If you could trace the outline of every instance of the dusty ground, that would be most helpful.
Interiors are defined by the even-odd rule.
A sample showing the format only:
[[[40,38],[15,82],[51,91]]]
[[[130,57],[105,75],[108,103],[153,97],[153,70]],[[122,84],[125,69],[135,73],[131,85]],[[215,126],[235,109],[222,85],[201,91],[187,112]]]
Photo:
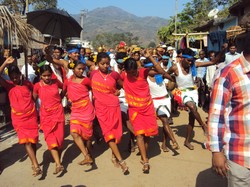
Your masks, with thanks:
[[[151,167],[150,174],[147,175],[142,173],[142,166],[140,163],[140,156],[137,155],[138,150],[134,153],[127,152],[128,136],[125,132],[124,137],[122,142],[119,146],[123,157],[125,158],[130,170],[130,175],[126,176],[123,175],[120,168],[115,168],[111,162],[111,151],[107,149],[107,145],[103,142],[99,144],[94,143],[94,156],[97,164],[93,166],[79,166],[77,163],[83,159],[78,149],[73,142],[71,137],[68,133],[69,126],[66,125],[67,132],[65,140],[65,146],[62,158],[66,171],[57,176],[52,174],[55,167],[50,154],[46,149],[46,145],[43,139],[43,134],[40,132],[40,141],[38,147],[37,156],[44,173],[41,177],[32,177],[30,160],[25,153],[24,146],[17,144],[17,137],[10,128],[0,130],[0,165],[3,171],[0,177],[0,187],[29,187],[33,186],[38,187],[42,186],[65,187],[111,187],[115,186],[124,187],[163,187],[167,186],[174,187],[221,187],[226,186],[226,181],[214,174],[211,170],[211,153],[203,149],[202,145],[205,140],[201,129],[196,122],[193,143],[196,149],[192,151],[183,146],[186,129],[186,125],[188,117],[187,112],[183,111],[180,116],[174,118],[174,125],[171,126],[178,142],[180,146],[180,150],[165,153],[160,150],[161,136],[156,137],[151,141],[149,154]],[[207,115],[200,111],[204,120]]]

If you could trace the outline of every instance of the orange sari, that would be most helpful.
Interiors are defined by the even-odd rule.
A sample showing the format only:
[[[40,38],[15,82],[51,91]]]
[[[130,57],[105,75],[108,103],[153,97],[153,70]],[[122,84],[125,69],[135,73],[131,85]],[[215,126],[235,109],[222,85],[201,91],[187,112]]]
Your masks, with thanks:
[[[11,112],[12,124],[17,133],[18,138],[19,140],[19,144],[29,143],[37,143],[38,139],[38,128],[37,117],[35,108],[35,104],[32,98],[32,94],[33,84],[28,81],[24,81],[22,85],[21,86],[17,85],[15,85],[11,82],[6,82],[8,83],[6,88],[9,92],[8,94],[9,96],[11,108]]]
[[[108,142],[113,139],[115,139],[115,142],[118,143],[120,142],[122,135],[122,123],[120,106],[118,96],[115,96],[114,93],[116,89],[116,83],[119,78],[120,80],[120,75],[116,72],[112,71],[105,79],[99,70],[96,70],[91,72],[92,89],[94,98],[94,104],[96,112],[96,115],[103,133],[105,141]]]
[[[61,99],[58,90],[58,88],[62,86],[57,80],[53,80],[52,84],[48,85],[45,84],[41,81],[35,84],[34,88],[34,92],[37,93],[41,101],[40,114],[40,127],[43,131],[45,140],[48,146],[49,151],[50,150],[56,147],[61,148],[62,148],[64,139],[64,123],[65,125],[64,111],[61,103]]]
[[[72,75],[68,81],[67,80],[65,86],[67,90],[68,96],[68,98],[72,103],[70,121],[70,131],[79,134],[83,139],[88,140],[92,137],[93,131],[93,126],[92,126],[95,115],[94,108],[91,101],[90,102],[88,86],[89,87],[91,86],[91,82],[89,78],[85,77],[81,83],[76,83],[72,81]]]
[[[140,134],[142,134],[146,136],[153,136],[158,134],[158,124],[157,126],[156,116],[152,99],[150,94],[149,87],[147,81],[148,69],[144,68],[140,68],[138,73],[138,77],[130,77],[124,72],[122,73],[122,77],[124,81],[123,86],[124,86],[125,94],[126,99],[129,107],[128,111],[129,113],[130,120],[134,129],[134,132],[136,136]]]

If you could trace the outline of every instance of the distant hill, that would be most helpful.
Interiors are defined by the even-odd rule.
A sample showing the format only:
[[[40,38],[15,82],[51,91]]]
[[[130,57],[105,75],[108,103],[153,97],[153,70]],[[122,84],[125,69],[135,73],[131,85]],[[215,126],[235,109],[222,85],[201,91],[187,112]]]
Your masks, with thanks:
[[[163,26],[169,22],[165,19],[157,17],[149,17],[151,16],[143,17],[139,17],[129,13],[119,8],[112,6],[102,8],[98,8],[88,12],[86,17],[84,21],[84,39],[92,40],[97,34],[108,32],[116,33],[129,32],[133,33],[134,36],[138,36],[140,41],[142,45],[148,45],[152,41],[157,43],[157,38],[156,34],[158,29]],[[72,15],[80,24],[80,14],[76,15]]]

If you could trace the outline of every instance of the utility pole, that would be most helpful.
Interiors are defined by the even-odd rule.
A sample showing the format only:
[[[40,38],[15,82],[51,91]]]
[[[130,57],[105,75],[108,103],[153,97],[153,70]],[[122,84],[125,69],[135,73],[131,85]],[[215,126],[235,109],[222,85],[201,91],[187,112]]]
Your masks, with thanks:
[[[81,10],[81,20],[80,18],[81,22],[80,24],[83,29],[81,32],[80,39],[82,41],[83,41],[83,37],[84,33],[83,34],[84,30],[84,26],[83,28],[84,22],[84,17],[85,19],[88,11],[87,9],[83,9],[85,10]]]
[[[175,0],[175,34],[177,34],[177,22],[178,16],[177,18],[178,10],[178,0]],[[177,49],[178,44],[177,43],[177,39],[175,42],[175,49]]]
[[[29,0],[26,0],[26,9],[25,13],[28,13],[29,11]]]

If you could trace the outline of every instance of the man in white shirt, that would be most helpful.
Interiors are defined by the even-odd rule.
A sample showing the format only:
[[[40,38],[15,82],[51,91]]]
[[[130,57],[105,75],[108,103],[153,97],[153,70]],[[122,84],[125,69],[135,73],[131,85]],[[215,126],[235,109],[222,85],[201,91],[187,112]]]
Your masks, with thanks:
[[[231,44],[229,47],[229,52],[225,54],[225,63],[226,65],[232,62],[240,57],[240,54],[236,52],[237,50],[236,46],[235,44]]]
[[[203,107],[205,102],[205,85],[206,81],[205,83],[206,73],[207,67],[197,67],[196,70],[197,70],[196,81],[195,79],[196,84],[198,87],[198,91],[199,97],[198,102],[199,100],[198,106]],[[207,62],[210,61],[206,58],[205,57],[205,52],[206,51],[202,50],[199,52],[199,56],[200,58],[196,60],[196,62],[205,63],[203,62]]]
[[[33,65],[31,64],[36,63],[37,63],[38,59],[37,55],[35,54],[33,55],[28,55],[27,58],[27,70],[28,74],[26,75],[29,77],[27,77],[30,82],[33,83],[34,80],[37,75],[35,74],[35,70],[33,69]],[[24,65],[21,70],[21,73],[26,76],[25,67],[25,65]]]

